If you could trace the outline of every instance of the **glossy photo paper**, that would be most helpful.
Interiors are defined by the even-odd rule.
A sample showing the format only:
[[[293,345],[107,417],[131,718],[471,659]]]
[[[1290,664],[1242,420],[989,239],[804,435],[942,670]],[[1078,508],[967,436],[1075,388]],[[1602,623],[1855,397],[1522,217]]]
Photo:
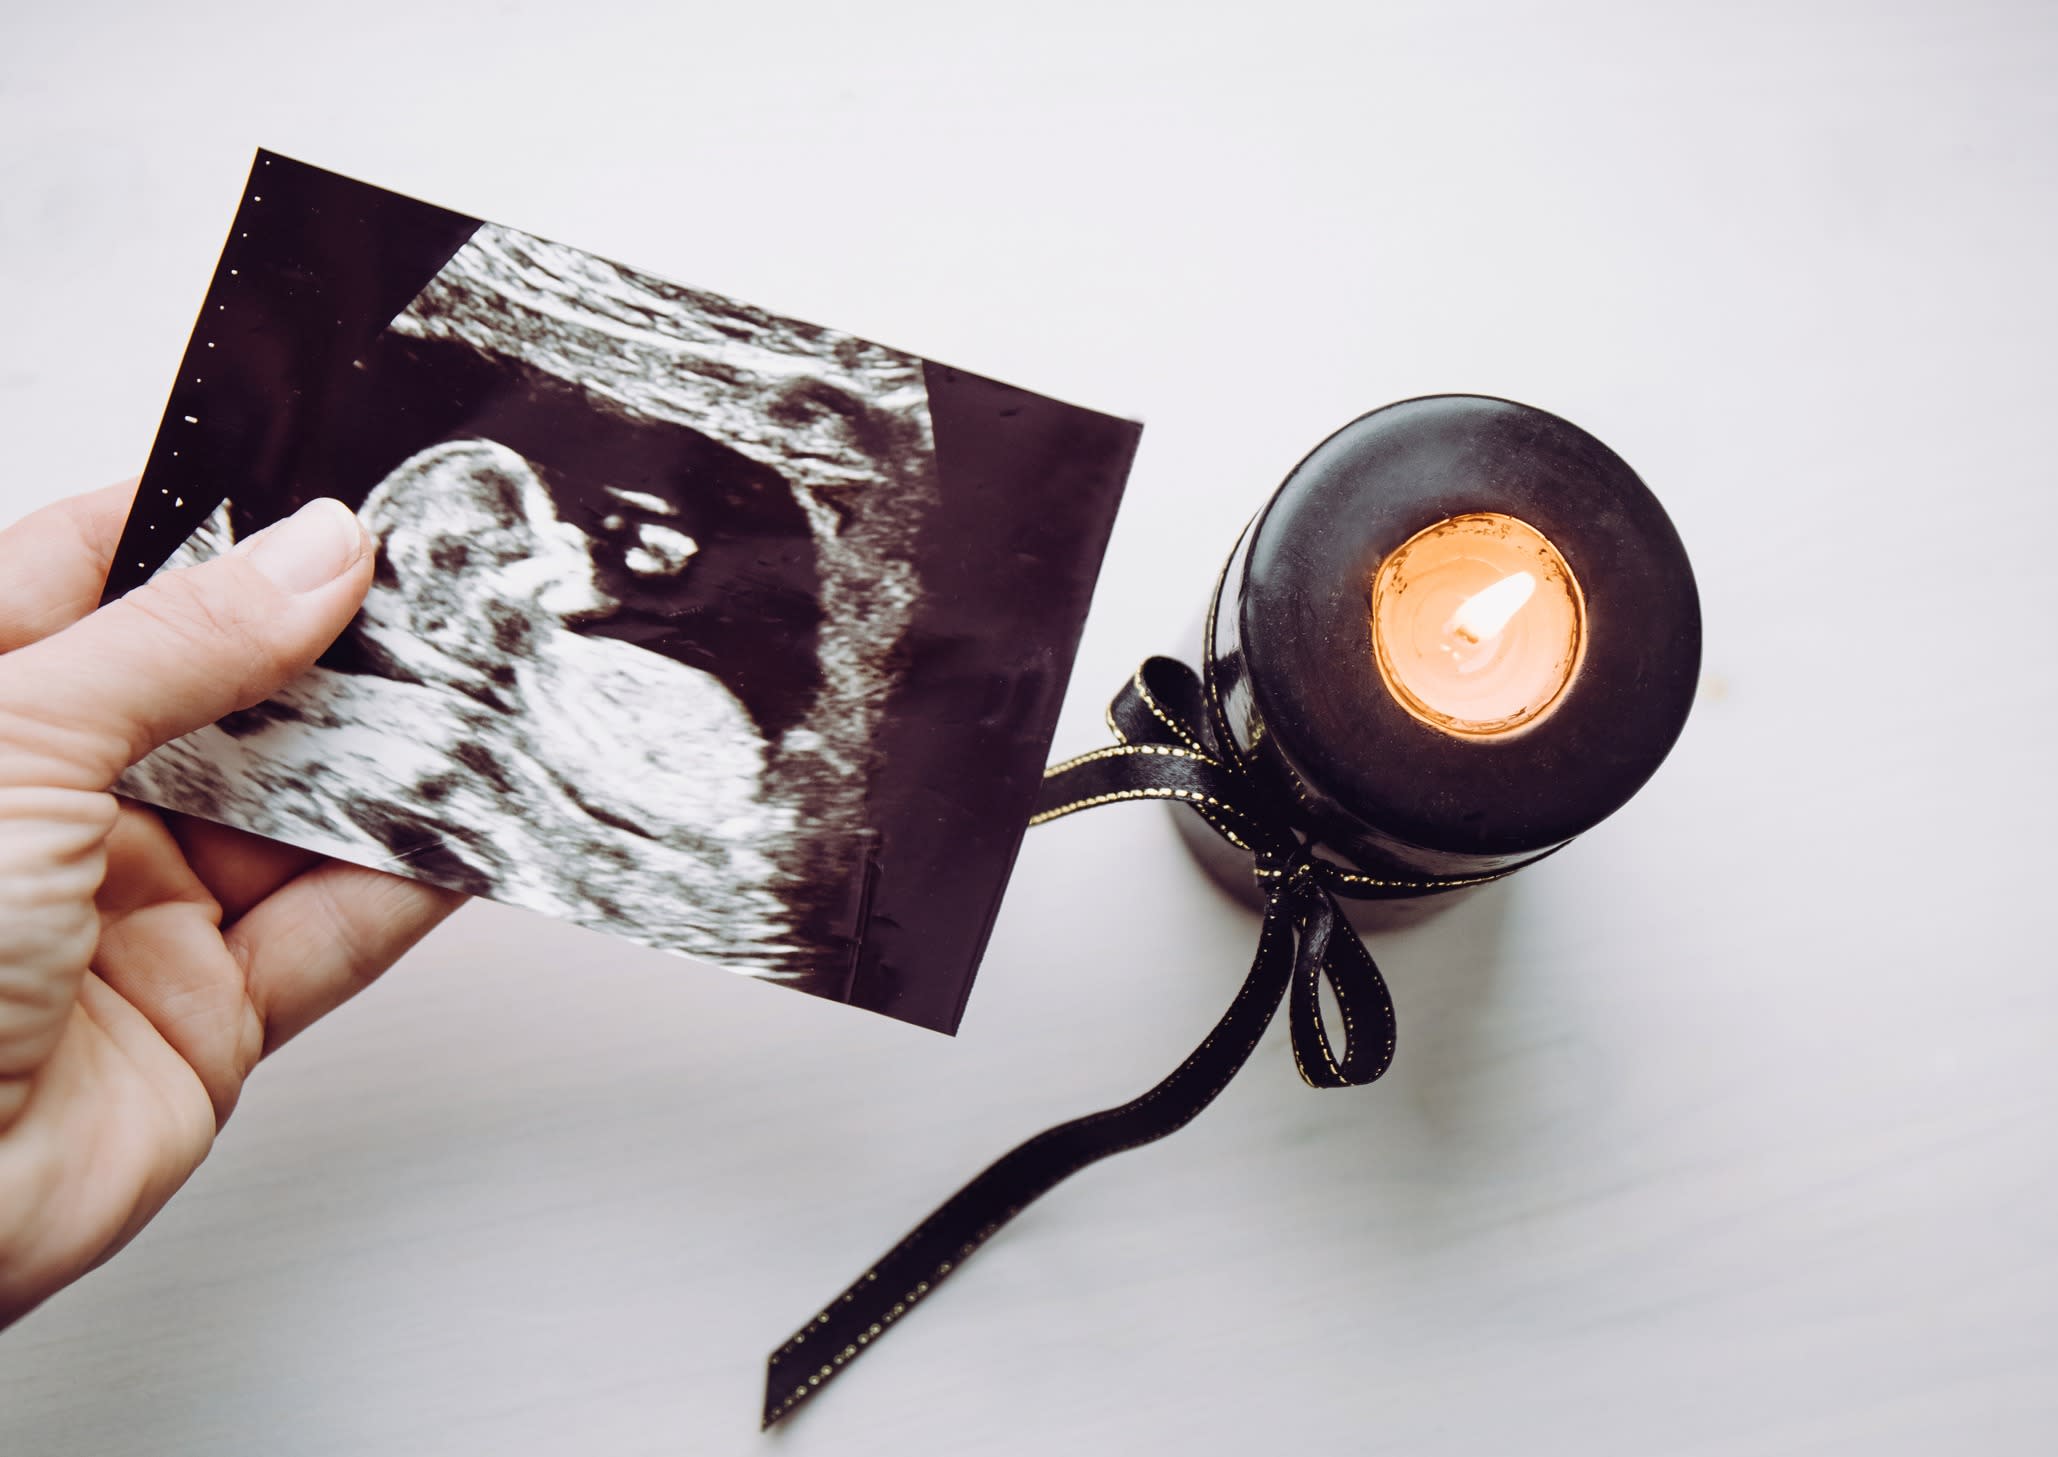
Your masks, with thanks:
[[[318,667],[274,699],[158,751],[123,779],[123,794],[948,1031],[955,1027],[1021,834],[1139,427],[609,262],[593,255],[260,152],[168,407],[108,591],[217,552],[320,495],[346,500],[380,543],[377,578],[360,616]]]

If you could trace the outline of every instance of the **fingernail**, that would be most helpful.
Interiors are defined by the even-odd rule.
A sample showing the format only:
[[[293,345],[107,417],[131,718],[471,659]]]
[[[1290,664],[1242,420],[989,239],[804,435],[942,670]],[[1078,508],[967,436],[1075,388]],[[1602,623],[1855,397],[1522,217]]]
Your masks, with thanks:
[[[249,563],[285,592],[304,593],[324,586],[352,566],[364,554],[365,536],[355,514],[343,503],[330,497],[309,502],[293,515],[266,528],[247,542]]]

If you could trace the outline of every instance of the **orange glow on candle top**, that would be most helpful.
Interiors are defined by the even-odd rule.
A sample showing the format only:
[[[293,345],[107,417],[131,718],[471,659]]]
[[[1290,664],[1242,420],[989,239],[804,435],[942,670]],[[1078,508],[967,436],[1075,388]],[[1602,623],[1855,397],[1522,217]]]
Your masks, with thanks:
[[[1486,739],[1513,732],[1543,718],[1561,699],[1583,655],[1586,627],[1583,595],[1567,564],[1548,539],[1525,523],[1501,513],[1474,513],[1445,519],[1411,537],[1382,562],[1373,582],[1370,629],[1377,668],[1388,691],[1412,716],[1444,733]]]

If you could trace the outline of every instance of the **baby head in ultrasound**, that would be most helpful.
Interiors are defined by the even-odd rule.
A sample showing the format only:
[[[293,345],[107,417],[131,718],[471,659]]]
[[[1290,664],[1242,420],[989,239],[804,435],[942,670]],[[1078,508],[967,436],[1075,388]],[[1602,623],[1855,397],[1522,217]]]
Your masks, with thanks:
[[[357,627],[358,640],[379,671],[389,676],[441,682],[504,708],[515,679],[514,661],[534,657],[550,634],[610,612],[619,604],[600,587],[585,535],[559,518],[549,494],[526,460],[497,443],[472,439],[439,445],[409,458],[373,490],[359,514],[380,544],[377,575]]]

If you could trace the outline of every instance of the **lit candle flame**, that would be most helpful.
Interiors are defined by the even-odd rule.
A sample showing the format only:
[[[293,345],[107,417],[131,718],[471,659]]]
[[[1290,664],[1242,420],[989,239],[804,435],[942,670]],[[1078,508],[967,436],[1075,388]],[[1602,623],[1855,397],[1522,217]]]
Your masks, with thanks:
[[[1470,597],[1459,606],[1445,625],[1445,632],[1455,632],[1469,643],[1476,645],[1499,634],[1530,599],[1538,585],[1536,578],[1526,570],[1504,578]]]

